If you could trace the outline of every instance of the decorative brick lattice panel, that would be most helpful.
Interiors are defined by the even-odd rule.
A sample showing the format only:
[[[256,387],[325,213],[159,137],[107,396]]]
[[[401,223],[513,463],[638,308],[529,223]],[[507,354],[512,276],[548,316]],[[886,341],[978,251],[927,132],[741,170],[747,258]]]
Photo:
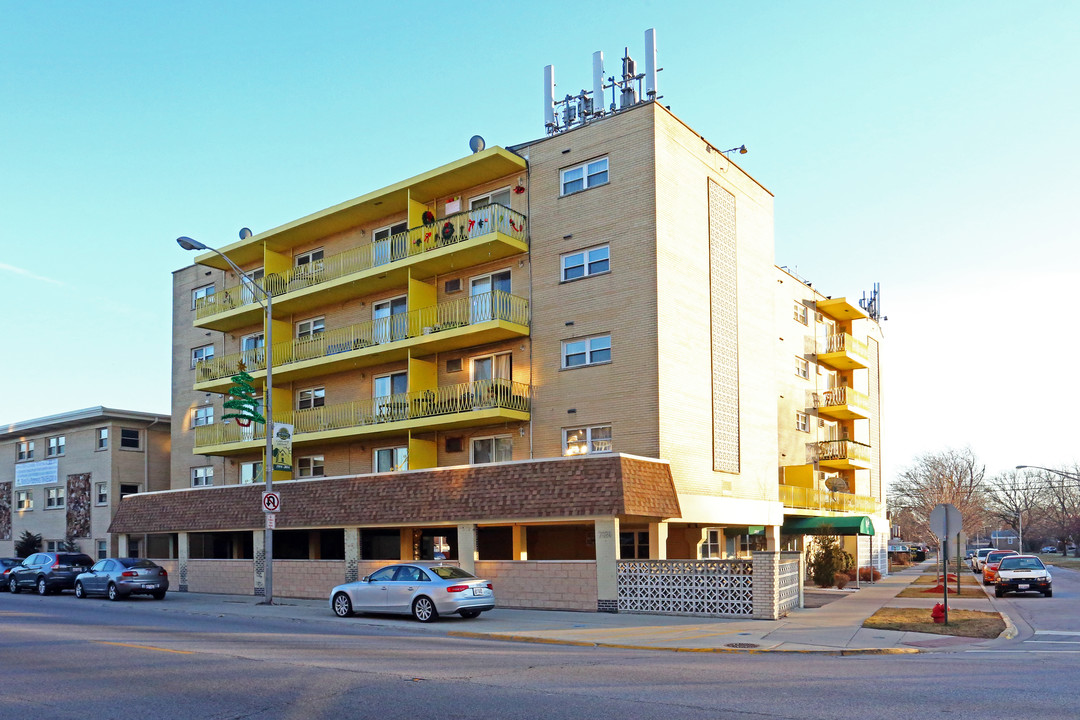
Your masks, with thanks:
[[[709,235],[712,371],[713,437],[713,470],[734,473],[740,471],[739,420],[738,324],[737,285],[737,251],[735,227],[735,197],[710,179],[709,184]]]
[[[779,601],[778,608],[780,616],[785,616],[792,610],[799,607],[799,560],[781,562],[779,572]]]
[[[12,494],[13,488],[11,482],[0,483],[0,540],[12,540]]]
[[[629,560],[618,562],[619,611],[682,615],[699,615],[719,617],[749,617],[753,615],[753,573],[752,562],[748,560]]]
[[[91,534],[91,497],[90,493],[91,477],[90,473],[67,475],[66,506],[66,533],[68,537],[83,538],[89,538]]]

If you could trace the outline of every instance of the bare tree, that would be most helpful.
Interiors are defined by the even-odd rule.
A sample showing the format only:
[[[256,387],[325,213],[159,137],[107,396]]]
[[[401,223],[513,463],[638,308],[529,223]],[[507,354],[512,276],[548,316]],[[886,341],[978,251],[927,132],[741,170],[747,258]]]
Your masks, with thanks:
[[[1080,535],[1080,487],[1077,480],[1042,471],[1035,471],[1043,490],[1043,502],[1042,511],[1061,544],[1063,554],[1067,554],[1068,544],[1075,543]],[[1080,476],[1080,467],[1075,466],[1067,473],[1075,477]],[[1080,557],[1080,549],[1075,552]]]
[[[1038,515],[1037,509],[1044,505],[1044,493],[1045,483],[1038,473],[1012,470],[988,479],[986,486],[987,509],[990,516],[1018,532],[1021,538],[1021,546],[1025,528],[1031,535],[1033,514]],[[1019,551],[1023,552],[1022,545]]]
[[[889,492],[890,503],[894,508],[907,510],[918,533],[929,538],[929,514],[937,504],[946,503],[954,505],[962,515],[965,529],[969,531],[983,527],[987,513],[987,496],[985,478],[985,466],[981,465],[970,449],[957,450],[951,449],[925,454],[916,459],[913,465],[904,469],[892,483]]]

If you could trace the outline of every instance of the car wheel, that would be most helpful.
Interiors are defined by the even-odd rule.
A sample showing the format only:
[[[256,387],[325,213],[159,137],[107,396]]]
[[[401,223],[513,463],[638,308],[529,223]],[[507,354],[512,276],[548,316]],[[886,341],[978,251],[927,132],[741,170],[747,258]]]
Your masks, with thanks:
[[[49,594],[48,593],[48,587],[44,578],[40,577],[37,581],[36,586],[37,593],[42,596]]]
[[[995,596],[998,598],[1002,598],[1005,594],[1004,590],[1000,587],[996,587],[995,590]]]
[[[113,601],[117,601],[121,599],[121,596],[118,589],[114,583],[109,583],[107,590],[107,596],[109,600]]]
[[[13,576],[9,581],[9,585],[8,585],[10,593],[19,593],[20,591],[17,581]]]
[[[412,608],[412,614],[415,619],[421,622],[427,623],[432,622],[438,618],[438,613],[433,602],[427,596],[420,596],[414,602]]]
[[[152,597],[156,600],[163,600],[166,595],[166,591],[158,591],[153,593],[152,592]]]
[[[1053,592],[1052,589],[1050,589],[1044,592],[1044,597],[1048,598],[1052,597]]]
[[[460,612],[460,617],[467,619],[473,619],[477,617],[482,613],[478,610],[464,610]]]
[[[352,615],[353,611],[351,601],[348,595],[343,592],[339,592],[333,597],[332,607],[335,614],[339,617],[348,617]]]
[[[81,599],[86,598],[83,585],[81,582],[76,582],[74,587],[74,591],[76,598]]]

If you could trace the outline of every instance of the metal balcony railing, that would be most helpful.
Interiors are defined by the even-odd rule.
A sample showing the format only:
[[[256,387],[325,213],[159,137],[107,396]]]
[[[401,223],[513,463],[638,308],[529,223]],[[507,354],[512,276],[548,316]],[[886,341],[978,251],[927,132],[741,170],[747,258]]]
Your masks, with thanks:
[[[871,459],[871,446],[851,440],[829,440],[815,443],[818,461],[852,460],[869,463]]]
[[[864,364],[868,364],[869,352],[867,344],[846,333],[837,333],[826,336],[818,345],[818,355],[840,353],[857,358]]]
[[[850,405],[868,411],[871,406],[867,395],[848,387],[836,387],[820,392],[813,393],[814,407],[825,408]]]
[[[842,512],[856,512],[873,514],[877,512],[879,504],[876,498],[846,493],[783,485],[779,485],[779,497],[785,507],[799,509],[822,510]]]

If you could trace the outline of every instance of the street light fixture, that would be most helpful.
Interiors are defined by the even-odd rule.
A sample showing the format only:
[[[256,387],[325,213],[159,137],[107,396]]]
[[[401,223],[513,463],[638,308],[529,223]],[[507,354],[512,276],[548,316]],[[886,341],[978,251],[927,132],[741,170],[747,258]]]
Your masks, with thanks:
[[[272,297],[267,291],[223,253],[216,249],[188,237],[177,237],[177,244],[185,250],[203,250],[216,253],[252,288],[262,293],[265,303],[257,294],[252,293],[253,298],[264,308],[265,323],[265,333],[264,352],[266,360],[266,379],[264,397],[265,421],[265,436],[266,442],[263,472],[266,492],[272,492],[273,456],[272,357]],[[267,526],[264,530],[265,570],[265,600],[260,604],[273,605],[272,579],[273,557],[273,530]]]

